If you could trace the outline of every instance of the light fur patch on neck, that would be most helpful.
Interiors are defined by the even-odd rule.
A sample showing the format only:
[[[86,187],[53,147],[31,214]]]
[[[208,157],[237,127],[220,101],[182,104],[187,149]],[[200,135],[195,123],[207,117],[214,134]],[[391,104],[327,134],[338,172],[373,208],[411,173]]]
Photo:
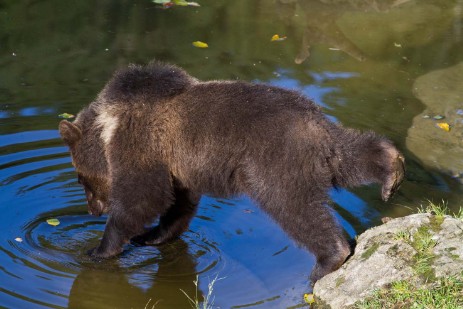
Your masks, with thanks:
[[[96,123],[102,130],[101,134],[101,138],[104,142],[107,146],[111,141],[116,130],[118,126],[118,118],[110,113],[109,111],[100,109],[100,112],[96,119]]]

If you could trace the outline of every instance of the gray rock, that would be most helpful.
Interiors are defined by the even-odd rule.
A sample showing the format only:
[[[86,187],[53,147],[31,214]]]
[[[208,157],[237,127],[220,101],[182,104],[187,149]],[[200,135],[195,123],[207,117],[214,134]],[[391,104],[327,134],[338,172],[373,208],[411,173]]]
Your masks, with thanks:
[[[428,214],[416,214],[400,218],[394,219],[380,226],[368,230],[358,237],[357,244],[354,255],[338,270],[324,277],[315,284],[314,291],[318,304],[322,304],[332,308],[348,308],[357,302],[371,296],[376,289],[385,288],[394,281],[405,280],[418,287],[422,287],[432,282],[431,277],[435,279],[441,277],[461,274],[463,270],[463,221],[449,216],[439,217]],[[430,271],[425,274],[418,272],[416,265],[417,243],[423,236],[433,244],[429,246],[429,254],[433,255]]]

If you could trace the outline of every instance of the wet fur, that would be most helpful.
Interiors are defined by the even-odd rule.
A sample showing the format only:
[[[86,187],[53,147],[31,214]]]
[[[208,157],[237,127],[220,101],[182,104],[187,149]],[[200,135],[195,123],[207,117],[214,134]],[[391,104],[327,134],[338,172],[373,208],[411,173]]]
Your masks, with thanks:
[[[233,81],[200,82],[179,68],[154,62],[146,66],[133,66],[117,72],[94,101],[80,113],[74,123],[63,121],[60,125],[61,135],[70,148],[74,165],[87,191],[91,192],[89,212],[99,215],[108,209],[109,217],[101,244],[91,254],[102,259],[122,252],[122,245],[131,239],[148,244],[158,244],[176,237],[186,230],[195,212],[201,194],[225,197],[247,194],[264,210],[299,244],[312,251],[318,260],[311,277],[313,282],[341,266],[350,252],[349,246],[327,203],[327,191],[334,186],[352,187],[373,182],[383,184],[382,196],[386,201],[397,188],[403,177],[403,158],[390,141],[371,132],[364,133],[343,127],[328,120],[315,104],[297,92],[267,85]],[[145,231],[144,226],[159,217],[161,222],[153,230]]]

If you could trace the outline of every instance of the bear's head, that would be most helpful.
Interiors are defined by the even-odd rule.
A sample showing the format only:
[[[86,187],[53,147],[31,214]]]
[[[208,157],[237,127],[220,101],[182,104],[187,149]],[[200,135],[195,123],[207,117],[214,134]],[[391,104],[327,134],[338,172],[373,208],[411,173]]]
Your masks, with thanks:
[[[99,216],[108,211],[109,203],[108,204],[109,186],[109,175],[104,147],[100,140],[95,127],[86,125],[86,121],[78,121],[85,117],[78,117],[75,123],[64,120],[59,123],[59,131],[64,142],[69,146],[72,159],[72,163],[76,170],[78,177],[78,181],[84,188],[88,205],[88,212],[93,215]]]

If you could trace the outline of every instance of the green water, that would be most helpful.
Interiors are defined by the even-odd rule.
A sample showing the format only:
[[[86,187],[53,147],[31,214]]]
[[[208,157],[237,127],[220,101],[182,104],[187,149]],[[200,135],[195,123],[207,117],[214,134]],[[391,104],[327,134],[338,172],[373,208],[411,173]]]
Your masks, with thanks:
[[[407,165],[406,179],[397,195],[387,203],[382,203],[377,186],[332,192],[334,210],[350,237],[380,223],[383,216],[397,217],[411,213],[426,200],[446,200],[453,209],[459,208],[463,191],[461,181],[453,176],[460,158],[437,165],[427,159],[426,141],[417,140],[412,130],[428,107],[418,94],[423,92],[415,80],[433,72],[455,67],[463,61],[463,1],[349,0],[265,0],[198,0],[200,7],[175,7],[164,9],[150,1],[11,1],[0,2],[0,212],[0,308],[153,308],[191,308],[185,293],[202,301],[208,292],[208,283],[218,276],[213,292],[215,308],[281,308],[304,306],[302,295],[310,290],[308,278],[314,262],[311,253],[299,248],[248,199],[224,200],[204,197],[189,230],[178,241],[159,247],[130,247],[121,257],[100,263],[89,261],[85,251],[98,244],[106,220],[87,215],[84,191],[77,183],[68,153],[57,135],[58,115],[65,112],[75,114],[95,97],[114,70],[130,63],[146,63],[153,59],[177,64],[199,79],[236,79],[267,83],[300,91],[322,106],[330,118],[351,127],[375,131],[392,139],[405,154]],[[430,112],[443,115],[463,107],[463,98],[449,107],[447,99],[435,105]],[[457,131],[459,125],[452,123],[452,132],[442,132],[442,143],[431,146],[443,152],[459,147],[444,139]],[[458,87],[459,79],[452,75],[444,80],[455,84],[454,97],[462,96],[463,86]],[[58,218],[62,223],[54,228],[45,222],[49,218]],[[210,46],[202,50],[191,45],[199,39]],[[270,42],[274,34],[287,37],[282,41]],[[424,144],[419,152],[413,144]],[[198,289],[193,283],[199,276]],[[429,120],[431,130],[438,130]]]

